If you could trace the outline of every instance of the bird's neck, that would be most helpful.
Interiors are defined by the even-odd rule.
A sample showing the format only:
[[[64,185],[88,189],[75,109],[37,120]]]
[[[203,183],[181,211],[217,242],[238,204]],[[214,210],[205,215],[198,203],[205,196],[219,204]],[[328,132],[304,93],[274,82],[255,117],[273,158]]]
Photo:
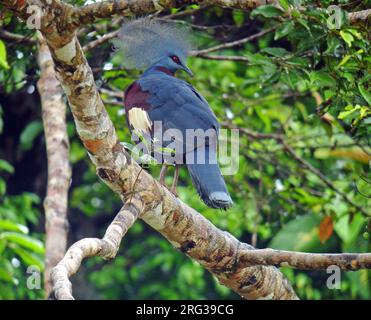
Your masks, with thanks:
[[[156,73],[164,73],[171,76],[175,76],[175,72],[174,72],[163,66],[159,65],[153,65],[144,72],[143,75],[146,75]]]

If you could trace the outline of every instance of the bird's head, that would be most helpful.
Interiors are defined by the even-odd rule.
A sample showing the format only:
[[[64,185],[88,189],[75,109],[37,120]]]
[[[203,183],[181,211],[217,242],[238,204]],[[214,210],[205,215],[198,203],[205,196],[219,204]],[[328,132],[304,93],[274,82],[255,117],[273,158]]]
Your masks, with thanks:
[[[123,25],[119,34],[120,41],[115,41],[115,46],[121,48],[124,54],[124,63],[127,67],[131,67],[139,69],[149,69],[162,67],[174,74],[178,70],[183,70],[192,76],[191,70],[187,67],[186,62],[189,51],[193,49],[193,44],[190,37],[190,31],[183,27],[177,26],[173,23],[163,23],[146,17],[128,22]]]
[[[186,62],[186,57],[183,57],[181,54],[177,53],[169,53],[162,58],[156,63],[153,65],[156,67],[162,67],[168,70],[172,73],[176,73],[176,71],[181,70],[185,71],[187,73],[191,76],[193,76],[193,74],[191,70],[187,67]]]

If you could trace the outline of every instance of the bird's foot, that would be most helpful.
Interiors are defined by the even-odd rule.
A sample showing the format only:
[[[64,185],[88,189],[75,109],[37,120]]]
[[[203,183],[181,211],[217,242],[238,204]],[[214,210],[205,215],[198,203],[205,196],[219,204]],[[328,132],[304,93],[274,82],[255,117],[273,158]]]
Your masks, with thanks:
[[[159,178],[159,183],[166,187],[165,180],[166,173],[168,168],[166,164],[164,164],[161,169],[160,175]]]
[[[176,189],[178,180],[179,172],[179,166],[176,166],[175,171],[173,182],[171,188],[167,186],[165,182],[165,178],[168,167],[167,163],[166,165],[165,163],[162,167],[160,174],[159,181],[159,183],[167,189],[176,197],[178,197],[178,195]]]
[[[161,183],[160,181],[158,182],[164,187],[176,197],[178,197],[178,195],[176,189],[177,188],[170,187],[165,184],[166,183]]]
[[[172,188],[168,188],[168,189],[174,196],[178,198],[179,197],[177,192],[176,187],[170,187]]]

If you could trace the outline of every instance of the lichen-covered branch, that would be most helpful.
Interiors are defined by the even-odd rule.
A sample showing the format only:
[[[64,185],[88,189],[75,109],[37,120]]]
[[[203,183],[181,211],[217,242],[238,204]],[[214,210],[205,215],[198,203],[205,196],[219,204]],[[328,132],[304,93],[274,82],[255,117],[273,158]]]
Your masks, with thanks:
[[[75,24],[85,24],[90,23],[100,18],[109,18],[115,15],[125,15],[125,16],[146,14],[167,9],[175,8],[191,4],[196,4],[213,5],[238,9],[242,9],[246,10],[255,8],[262,5],[271,4],[277,4],[279,0],[180,0],[139,0],[135,1],[123,0],[112,0],[110,1],[106,1],[90,4],[76,9],[73,18]]]
[[[5,30],[0,29],[0,39],[1,39],[12,42],[21,43],[25,44],[32,45],[36,44],[36,41],[26,36],[21,35],[12,33]]]
[[[106,34],[99,38],[86,44],[83,48],[84,53],[85,52],[89,51],[102,44],[118,36],[119,32],[119,30],[116,30]]]
[[[369,20],[371,13],[371,9],[368,9],[364,10],[356,12],[352,12],[348,14],[348,18],[351,24],[352,23],[356,23],[361,21],[361,22]]]
[[[103,239],[93,238],[86,238],[77,242],[70,247],[64,257],[53,270],[52,273],[54,292],[55,297],[59,300],[70,300],[74,299],[72,295],[72,285],[68,278],[77,272],[84,258],[94,256],[99,256],[105,259],[113,259],[116,255],[122,239],[128,230],[134,223],[143,209],[142,202],[137,200],[135,196],[134,196],[124,205],[107,229]]]
[[[240,266],[268,265],[285,266],[306,270],[317,270],[326,269],[331,266],[336,266],[343,270],[355,271],[361,269],[371,269],[371,253],[351,253],[329,254],[309,253],[275,250],[267,248],[268,249],[246,250],[240,253],[238,264]]]
[[[69,163],[69,143],[67,134],[66,117],[66,104],[63,98],[63,92],[59,82],[56,78],[52,59],[48,47],[40,35],[39,40],[38,60],[41,72],[40,78],[38,82],[38,88],[41,99],[43,125],[45,134],[48,163],[47,194],[44,201],[45,217],[46,243],[44,284],[46,296],[48,296],[52,290],[52,286],[50,276],[51,269],[62,259],[66,250],[68,225],[67,215],[68,199],[68,192],[70,184],[71,170]]]

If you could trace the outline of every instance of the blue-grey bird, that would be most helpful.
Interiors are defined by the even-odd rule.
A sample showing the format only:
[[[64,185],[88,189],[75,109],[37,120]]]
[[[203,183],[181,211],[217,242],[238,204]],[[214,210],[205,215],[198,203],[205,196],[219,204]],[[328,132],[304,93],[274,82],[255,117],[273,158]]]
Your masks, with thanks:
[[[185,164],[199,195],[206,205],[212,208],[219,208],[226,209],[233,204],[217,162],[217,141],[220,127],[216,117],[204,97],[188,83],[174,76],[177,71],[182,70],[192,75],[191,71],[186,65],[187,55],[192,47],[188,29],[181,29],[170,23],[162,23],[146,18],[142,18],[124,24],[120,32],[120,42],[115,44],[123,50],[126,66],[145,70],[141,77],[126,89],[124,97],[124,104],[126,112],[126,117],[130,130],[149,133],[153,138],[154,124],[157,120],[162,122],[162,130],[176,129],[183,135],[181,157],[181,161],[175,163],[176,167],[172,190],[175,192],[179,171],[179,165]],[[202,141],[185,138],[187,130],[200,130],[212,132]],[[160,182],[164,185],[164,175],[168,166],[164,165],[160,175]],[[162,142],[162,147],[167,147],[169,143]],[[177,148],[174,152],[179,152]]]

